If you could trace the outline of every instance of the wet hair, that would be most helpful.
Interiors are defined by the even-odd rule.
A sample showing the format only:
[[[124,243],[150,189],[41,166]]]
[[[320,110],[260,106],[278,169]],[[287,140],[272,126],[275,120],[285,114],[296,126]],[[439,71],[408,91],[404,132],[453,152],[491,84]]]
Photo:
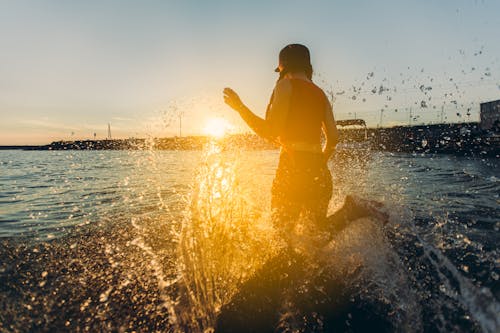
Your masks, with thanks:
[[[312,80],[313,70],[312,65],[310,64],[304,64],[304,66],[294,66],[290,68],[284,68],[279,74],[279,78],[277,82],[278,82],[285,77],[284,76],[288,73],[304,72],[309,80]]]
[[[305,46],[301,44],[289,44],[282,49],[279,54],[279,62],[282,67],[281,72],[278,67],[275,71],[280,72],[280,78],[282,78],[286,73],[295,72],[304,72],[309,79],[313,79],[312,78],[313,71],[310,59],[310,54],[309,49]]]
[[[281,71],[277,67],[274,71],[279,72],[279,77],[277,83],[284,78],[286,74],[291,73],[304,72],[307,78],[312,81],[313,70],[312,66],[310,62],[310,53],[307,47],[301,44],[289,44],[282,49],[279,54],[279,61],[283,68]],[[266,111],[266,119],[270,110],[274,96],[274,91],[273,89]]]
[[[299,72],[304,71],[308,79],[312,81],[312,77],[313,71],[311,64],[309,67],[304,70],[284,71],[286,70],[284,70],[279,73],[279,77],[277,81],[276,80],[276,84],[283,79],[287,73],[294,72]],[[270,97],[266,110],[266,119],[272,105],[272,102],[274,98],[274,89]]]
[[[308,49],[306,46],[299,44],[290,44],[285,47],[280,51],[279,58],[280,62],[283,66],[283,68],[280,72],[278,68],[274,71],[279,71],[279,77],[276,83],[277,83],[284,78],[286,74],[291,73],[304,72],[307,78],[312,81],[313,70],[312,66],[310,62],[310,54]],[[273,89],[266,111],[266,119],[270,110],[274,96],[274,91]]]

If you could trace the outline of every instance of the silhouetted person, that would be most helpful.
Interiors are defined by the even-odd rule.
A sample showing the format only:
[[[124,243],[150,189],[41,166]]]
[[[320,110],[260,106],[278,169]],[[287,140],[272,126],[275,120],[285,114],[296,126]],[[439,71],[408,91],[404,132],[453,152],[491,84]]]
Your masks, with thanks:
[[[334,150],[338,139],[338,134],[330,102],[322,89],[312,82],[312,69],[309,50],[302,44],[289,44],[279,52],[279,66],[274,70],[280,74],[272,94],[266,113],[265,119],[260,118],[244,105],[237,93],[229,88],[224,88],[224,100],[233,109],[239,113],[242,118],[259,136],[277,143],[281,148],[278,168],[272,186],[272,199],[273,223],[285,232],[292,228],[299,215],[318,221],[325,219],[332,192],[332,179],[326,163]],[[322,131],[325,135],[326,143],[321,146]]]

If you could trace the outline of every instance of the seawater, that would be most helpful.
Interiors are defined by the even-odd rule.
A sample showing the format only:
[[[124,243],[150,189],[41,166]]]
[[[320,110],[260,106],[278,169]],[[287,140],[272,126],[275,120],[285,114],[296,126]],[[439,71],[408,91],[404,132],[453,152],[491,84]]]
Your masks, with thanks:
[[[0,157],[0,331],[83,331],[112,330],[209,331],[214,328],[218,315],[244,285],[283,250],[283,241],[273,228],[269,215],[270,189],[278,157],[278,151],[244,151],[225,149],[214,142],[201,151],[1,151]],[[497,331],[499,327],[500,272],[498,250],[500,219],[500,171],[498,158],[466,158],[447,155],[419,155],[372,152],[367,155],[329,161],[335,186],[329,213],[341,207],[347,194],[382,203],[391,220],[385,227],[366,221],[355,223],[328,244],[326,254],[315,254],[308,267],[313,277],[305,277],[301,287],[311,286],[319,261],[323,263],[327,273],[339,280],[351,291],[351,297],[373,305],[384,318],[385,330],[426,331]],[[279,308],[281,328],[295,330],[312,327],[317,331],[325,330],[319,317],[313,326],[300,321],[312,321],[299,305],[288,303]],[[356,327],[355,317],[349,325]]]

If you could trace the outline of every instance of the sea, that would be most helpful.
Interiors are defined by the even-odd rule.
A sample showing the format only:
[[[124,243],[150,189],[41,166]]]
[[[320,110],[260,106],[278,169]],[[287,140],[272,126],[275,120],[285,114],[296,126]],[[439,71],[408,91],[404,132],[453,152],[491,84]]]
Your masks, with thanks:
[[[334,188],[329,210],[330,215],[342,207],[348,196],[361,205],[370,205],[369,213],[348,223],[344,229],[333,235],[317,230],[305,217],[294,226],[292,243],[273,226],[270,208],[270,190],[279,155],[275,150],[248,151],[225,147],[214,140],[198,151],[75,151],[0,151],[0,332],[228,332],[232,331],[291,332],[500,332],[500,232],[500,160],[495,157],[468,157],[449,155],[409,154],[374,151],[333,157],[329,162]]]

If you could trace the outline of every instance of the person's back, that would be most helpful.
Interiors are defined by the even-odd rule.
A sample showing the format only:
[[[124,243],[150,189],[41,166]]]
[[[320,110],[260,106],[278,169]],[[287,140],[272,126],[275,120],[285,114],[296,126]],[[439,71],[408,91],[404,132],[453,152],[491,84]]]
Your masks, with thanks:
[[[325,95],[322,90],[313,83],[302,79],[289,79],[292,87],[292,91],[290,101],[290,106],[288,111],[287,118],[282,135],[280,137],[281,143],[299,143],[316,144],[319,146],[321,142],[322,124],[325,120],[325,111],[328,102]]]

